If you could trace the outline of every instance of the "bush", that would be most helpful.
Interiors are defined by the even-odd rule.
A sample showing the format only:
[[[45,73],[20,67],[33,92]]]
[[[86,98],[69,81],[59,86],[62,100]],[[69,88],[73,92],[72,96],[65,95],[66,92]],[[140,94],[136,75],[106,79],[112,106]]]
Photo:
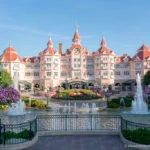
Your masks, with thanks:
[[[6,110],[10,107],[9,106],[8,104],[0,104],[0,110]]]
[[[33,131],[31,131],[31,132],[27,129],[23,130],[22,132],[16,133],[12,131],[7,131],[5,134],[5,140],[13,139],[13,138],[17,139],[21,138],[22,139],[31,139],[34,135]],[[4,138],[4,133],[2,133],[2,138]]]
[[[47,107],[46,106],[46,105],[44,101],[38,100],[33,99],[31,102],[31,107],[36,108],[42,109]],[[29,104],[29,97],[22,97],[22,101],[24,101],[24,102],[28,108]]]
[[[131,141],[142,144],[148,144],[146,145],[150,144],[150,130],[141,128],[139,128],[135,130],[126,130],[128,131],[124,130],[122,132],[124,137]]]
[[[32,100],[31,103],[31,107],[42,109],[42,108],[46,108],[46,106],[45,102],[38,100]]]
[[[120,103],[121,97],[120,98],[112,99],[112,100],[108,102],[108,108],[113,108],[126,107],[131,107],[132,103],[133,97],[123,97],[125,105],[122,103]]]
[[[21,97],[22,101],[24,101],[25,105],[28,106],[29,106],[29,97]]]
[[[120,104],[118,104],[112,101],[108,101],[108,105],[107,103],[109,109],[110,108],[119,108],[120,106]]]

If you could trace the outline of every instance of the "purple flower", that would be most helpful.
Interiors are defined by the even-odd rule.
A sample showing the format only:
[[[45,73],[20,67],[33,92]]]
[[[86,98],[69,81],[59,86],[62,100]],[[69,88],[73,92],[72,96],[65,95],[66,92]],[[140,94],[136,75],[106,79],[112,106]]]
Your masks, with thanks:
[[[20,97],[20,93],[15,89],[12,87],[8,87],[10,88],[0,88],[0,103],[10,103],[19,101]]]

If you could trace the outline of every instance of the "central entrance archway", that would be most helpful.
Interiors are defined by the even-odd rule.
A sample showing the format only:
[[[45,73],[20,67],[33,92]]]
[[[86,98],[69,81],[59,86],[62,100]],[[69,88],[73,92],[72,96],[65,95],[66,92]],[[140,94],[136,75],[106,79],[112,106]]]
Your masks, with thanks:
[[[62,82],[62,87],[64,87],[64,89],[88,89],[88,85],[87,81],[79,80],[68,80],[70,81],[66,80],[63,84]]]

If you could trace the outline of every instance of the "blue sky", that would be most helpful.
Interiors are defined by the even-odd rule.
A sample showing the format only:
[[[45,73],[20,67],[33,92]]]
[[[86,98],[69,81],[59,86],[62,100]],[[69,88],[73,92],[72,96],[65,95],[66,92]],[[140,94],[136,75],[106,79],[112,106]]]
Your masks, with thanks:
[[[0,52],[2,53],[5,48],[9,46],[9,42],[11,39],[12,46],[16,49],[18,53],[21,57],[26,56],[37,56],[39,52],[46,48],[46,44],[50,35],[53,41],[55,49],[58,50],[58,43],[61,42],[63,43],[63,51],[70,47],[72,43],[72,39],[75,29],[76,24],[80,25],[79,26],[79,33],[81,37],[82,41],[82,45],[90,51],[90,52],[95,51],[100,47],[100,42],[103,34],[107,42],[108,47],[113,50],[114,50],[117,55],[122,55],[123,53],[127,53],[133,56],[138,48],[144,43],[150,47],[150,1],[148,0],[42,0],[0,0]]]

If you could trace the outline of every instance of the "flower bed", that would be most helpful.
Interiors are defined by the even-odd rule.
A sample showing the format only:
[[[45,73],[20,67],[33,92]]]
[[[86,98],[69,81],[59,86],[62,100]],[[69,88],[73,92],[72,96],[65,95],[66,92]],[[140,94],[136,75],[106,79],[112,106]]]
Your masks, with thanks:
[[[19,101],[20,97],[20,95],[18,91],[12,87],[7,87],[9,88],[0,88],[0,110],[4,110],[8,109],[9,105],[12,103],[17,103],[15,102]]]
[[[98,94],[90,90],[78,89],[80,90],[63,90],[62,92],[58,92],[54,95],[51,97],[54,99],[71,100],[84,100],[97,99],[102,98],[102,95],[100,94]]]

